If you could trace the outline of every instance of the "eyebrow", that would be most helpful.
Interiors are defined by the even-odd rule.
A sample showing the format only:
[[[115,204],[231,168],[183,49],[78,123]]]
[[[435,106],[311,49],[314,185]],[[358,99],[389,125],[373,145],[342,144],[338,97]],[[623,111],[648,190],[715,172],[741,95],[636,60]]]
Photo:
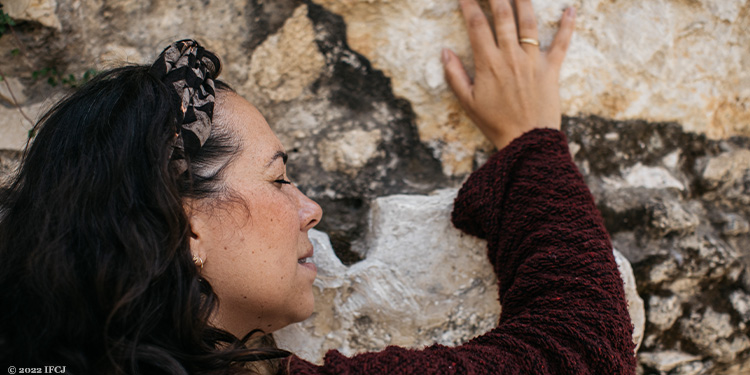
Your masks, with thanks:
[[[270,165],[274,163],[278,158],[282,158],[284,164],[286,165],[287,163],[288,158],[288,154],[283,151],[277,151],[272,157],[270,161],[265,165],[266,168],[270,167]]]

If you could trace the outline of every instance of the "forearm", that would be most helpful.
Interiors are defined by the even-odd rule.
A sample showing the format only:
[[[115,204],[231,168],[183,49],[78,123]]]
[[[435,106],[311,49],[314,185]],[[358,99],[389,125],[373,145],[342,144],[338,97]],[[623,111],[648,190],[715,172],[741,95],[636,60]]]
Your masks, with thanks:
[[[569,154],[565,137],[560,131],[534,130],[517,139],[496,155],[470,177],[457,198],[453,215],[454,224],[461,229],[487,239],[490,259],[498,275],[503,312],[496,334],[509,335],[541,350],[552,362],[556,352],[567,351],[598,369],[598,362],[612,360],[596,358],[600,354],[621,357],[613,362],[632,368],[632,330],[622,283],[613,255],[610,241],[592,197]]]

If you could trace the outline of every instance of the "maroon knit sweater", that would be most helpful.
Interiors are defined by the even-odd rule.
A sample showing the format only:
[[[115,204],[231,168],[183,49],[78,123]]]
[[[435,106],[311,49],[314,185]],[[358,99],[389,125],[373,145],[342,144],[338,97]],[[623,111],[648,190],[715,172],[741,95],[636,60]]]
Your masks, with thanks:
[[[452,218],[454,225],[467,233],[487,240],[489,258],[498,277],[502,313],[496,328],[458,347],[435,345],[419,350],[391,346],[380,352],[361,354],[348,358],[336,351],[328,351],[322,367],[293,356],[289,363],[290,374],[561,374],[582,375],[635,374],[635,362],[631,323],[624,294],[623,283],[613,256],[611,243],[593,199],[569,153],[566,137],[559,130],[539,129],[524,134],[494,156],[468,179],[456,197]]]

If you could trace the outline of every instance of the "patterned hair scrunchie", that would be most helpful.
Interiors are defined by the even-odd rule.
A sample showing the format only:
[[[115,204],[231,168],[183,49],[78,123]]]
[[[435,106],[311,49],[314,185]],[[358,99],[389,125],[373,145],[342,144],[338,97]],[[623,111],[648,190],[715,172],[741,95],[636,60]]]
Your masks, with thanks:
[[[197,41],[188,39],[174,42],[163,51],[150,68],[150,74],[165,83],[172,84],[181,100],[181,110],[182,118],[178,118],[170,160],[170,164],[176,171],[179,176],[188,169],[186,155],[193,155],[204,145],[210,134],[215,98],[215,92],[214,79],[219,75],[221,68],[220,62],[217,56],[203,48]]]

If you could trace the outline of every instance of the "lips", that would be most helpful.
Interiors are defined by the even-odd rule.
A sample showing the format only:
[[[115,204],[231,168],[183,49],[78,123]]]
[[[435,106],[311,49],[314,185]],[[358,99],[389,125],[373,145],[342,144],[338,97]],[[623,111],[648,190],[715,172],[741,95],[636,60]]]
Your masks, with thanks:
[[[307,252],[300,258],[298,260],[298,264],[302,265],[302,266],[311,269],[309,270],[317,271],[317,267],[316,266],[313,262],[313,255],[314,249],[313,251],[312,245]]]

